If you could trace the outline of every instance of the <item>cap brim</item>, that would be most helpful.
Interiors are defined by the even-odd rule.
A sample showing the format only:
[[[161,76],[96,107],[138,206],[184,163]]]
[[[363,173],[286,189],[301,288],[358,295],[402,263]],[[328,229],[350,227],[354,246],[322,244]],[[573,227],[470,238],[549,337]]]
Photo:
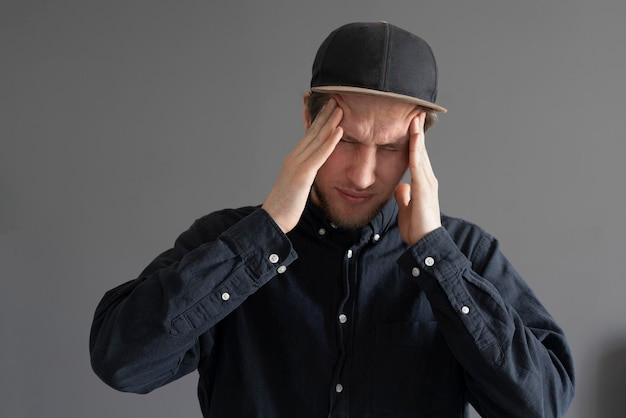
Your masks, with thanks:
[[[439,112],[446,113],[447,109],[434,103],[430,102],[410,96],[377,90],[348,86],[317,86],[311,88],[312,91],[322,93],[348,93],[368,95],[393,99],[422,106]]]

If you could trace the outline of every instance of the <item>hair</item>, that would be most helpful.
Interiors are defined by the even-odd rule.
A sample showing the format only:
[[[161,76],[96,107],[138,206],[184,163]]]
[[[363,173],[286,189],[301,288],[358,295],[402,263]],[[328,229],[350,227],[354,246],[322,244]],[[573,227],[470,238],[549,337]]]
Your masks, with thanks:
[[[315,92],[311,91],[307,101],[307,105],[311,121],[315,120],[316,117],[321,110],[324,105],[332,96],[332,94],[326,93]],[[424,133],[438,121],[438,117],[437,112],[431,109],[418,105],[415,107],[425,112],[426,116],[424,126]]]

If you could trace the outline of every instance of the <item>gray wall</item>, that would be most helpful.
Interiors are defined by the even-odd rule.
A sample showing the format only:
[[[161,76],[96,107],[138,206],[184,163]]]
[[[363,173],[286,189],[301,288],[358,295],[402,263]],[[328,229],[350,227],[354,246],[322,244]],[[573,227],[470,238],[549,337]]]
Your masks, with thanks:
[[[500,238],[506,253],[567,332],[577,365],[577,396],[568,417],[577,418],[626,416],[626,284],[622,267],[626,254],[626,163],[626,79],[626,4],[623,0],[485,1],[264,1],[222,2],[126,1],[3,1],[0,6],[0,317],[0,416],[5,417],[199,417],[194,374],[146,396],[120,394],[108,388],[90,371],[87,335],[95,306],[106,290],[132,278],[196,218],[214,209],[261,202],[269,190],[285,155],[301,136],[300,97],[307,88],[311,58],[324,36],[338,25],[353,20],[386,20],[417,32],[432,44],[440,64],[440,102],[450,110],[426,138],[441,187],[442,210],[475,221]]]

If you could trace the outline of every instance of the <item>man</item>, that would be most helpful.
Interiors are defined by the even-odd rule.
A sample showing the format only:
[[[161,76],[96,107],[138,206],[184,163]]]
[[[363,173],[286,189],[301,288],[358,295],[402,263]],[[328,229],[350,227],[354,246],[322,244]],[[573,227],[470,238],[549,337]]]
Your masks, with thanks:
[[[262,206],[225,210],[202,217],[177,239],[174,247],[157,257],[138,278],[108,292],[96,310],[90,342],[93,369],[108,384],[120,390],[145,393],[198,369],[199,373],[199,399],[205,417],[468,417],[468,401],[484,417],[559,417],[565,414],[573,395],[573,367],[567,343],[559,327],[499,250],[496,240],[472,224],[440,214],[437,183],[424,143],[424,133],[444,108],[436,104],[437,72],[431,49],[421,38],[392,25],[381,22],[348,24],[335,30],[322,44],[314,61],[311,91],[304,96],[304,137],[287,157],[277,180]],[[408,169],[411,184],[397,184]]]

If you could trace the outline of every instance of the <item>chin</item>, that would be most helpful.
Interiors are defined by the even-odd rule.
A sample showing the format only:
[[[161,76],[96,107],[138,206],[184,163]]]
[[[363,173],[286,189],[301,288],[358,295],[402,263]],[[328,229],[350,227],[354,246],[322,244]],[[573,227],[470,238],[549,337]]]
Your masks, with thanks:
[[[314,182],[312,189],[312,201],[324,211],[328,220],[336,226],[343,229],[352,230],[359,229],[368,224],[382,209],[386,203],[386,200],[379,202],[370,202],[365,206],[361,206],[341,205],[338,199],[334,201],[319,189]]]
[[[330,222],[342,229],[352,230],[359,229],[367,225],[380,211],[384,205],[383,204],[370,208],[364,208],[360,211],[350,210],[350,208],[343,211],[334,209],[328,205],[323,205],[321,206]]]

